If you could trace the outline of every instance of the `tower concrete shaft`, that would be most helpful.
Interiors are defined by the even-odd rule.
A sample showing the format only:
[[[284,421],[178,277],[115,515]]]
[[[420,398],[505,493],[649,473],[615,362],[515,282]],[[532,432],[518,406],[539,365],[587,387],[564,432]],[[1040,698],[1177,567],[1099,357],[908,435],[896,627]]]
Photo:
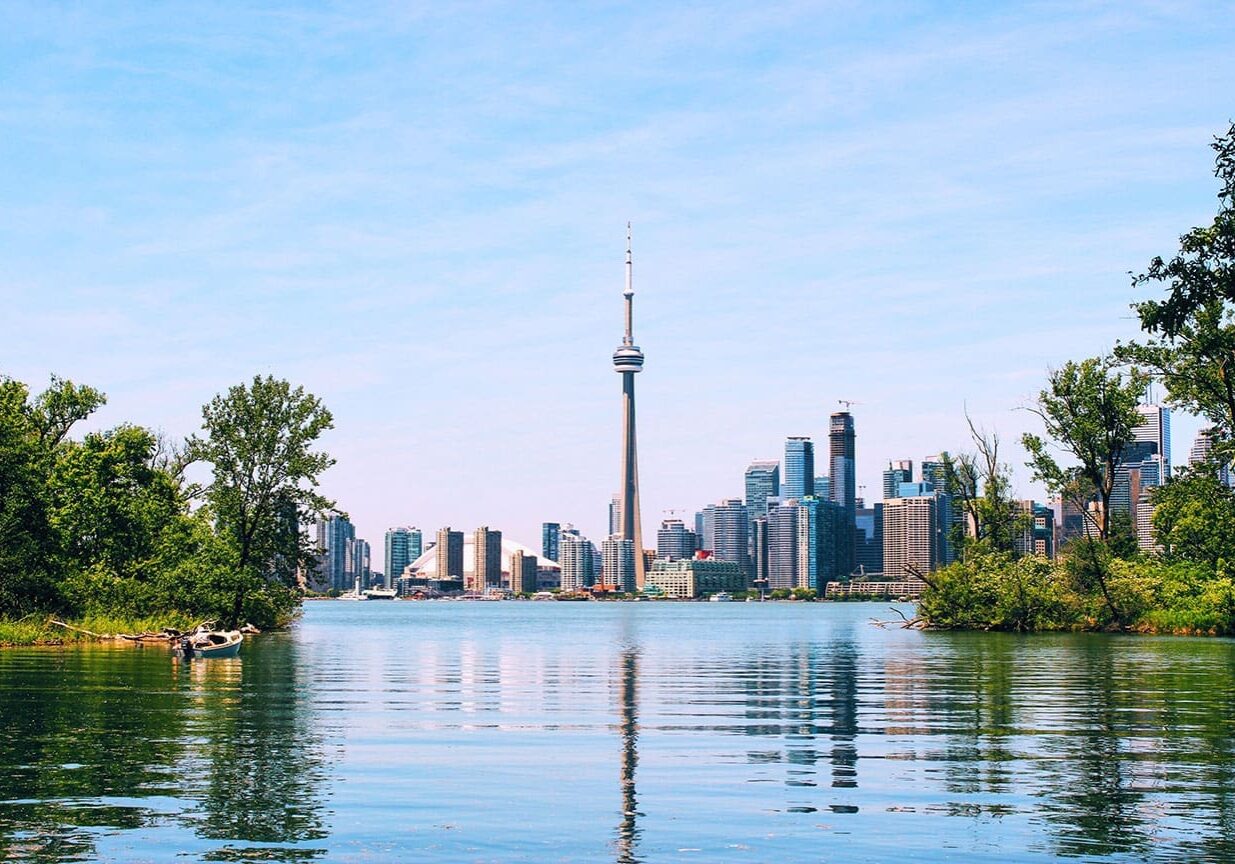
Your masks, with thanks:
[[[631,540],[634,547],[636,588],[641,591],[645,585],[646,568],[643,551],[638,485],[634,375],[641,371],[645,356],[633,341],[633,291],[631,237],[630,226],[628,222],[628,240],[626,256],[626,281],[624,293],[625,319],[625,331],[622,343],[613,355],[615,370],[622,375],[623,405],[623,439],[620,534],[621,538]]]

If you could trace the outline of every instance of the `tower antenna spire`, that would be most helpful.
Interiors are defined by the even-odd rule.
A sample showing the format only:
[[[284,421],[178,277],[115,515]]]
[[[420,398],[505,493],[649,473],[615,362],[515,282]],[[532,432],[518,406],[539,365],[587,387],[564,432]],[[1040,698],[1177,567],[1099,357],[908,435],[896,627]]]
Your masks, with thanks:
[[[627,246],[625,264],[625,287],[624,291],[625,305],[625,332],[623,344],[628,345],[633,345],[633,275],[631,222],[627,222]]]

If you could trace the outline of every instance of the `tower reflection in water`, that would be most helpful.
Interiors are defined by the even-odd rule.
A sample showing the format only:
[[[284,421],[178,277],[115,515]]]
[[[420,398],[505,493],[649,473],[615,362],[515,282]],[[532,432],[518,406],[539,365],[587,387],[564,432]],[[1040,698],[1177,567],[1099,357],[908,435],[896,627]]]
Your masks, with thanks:
[[[619,731],[621,739],[620,780],[622,803],[622,816],[617,833],[617,861],[621,864],[636,864],[639,860],[636,855],[636,844],[639,836],[635,775],[638,758],[637,748],[638,734],[637,705],[638,648],[628,647],[619,654],[619,702],[620,718]]]

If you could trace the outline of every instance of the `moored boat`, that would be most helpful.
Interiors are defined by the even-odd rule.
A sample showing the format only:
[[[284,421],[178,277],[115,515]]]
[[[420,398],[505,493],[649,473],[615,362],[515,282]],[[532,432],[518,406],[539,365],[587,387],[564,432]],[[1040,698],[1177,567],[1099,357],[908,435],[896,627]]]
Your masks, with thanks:
[[[210,630],[196,632],[182,638],[174,653],[185,658],[224,658],[237,656],[243,640],[243,635],[238,631],[217,631]]]

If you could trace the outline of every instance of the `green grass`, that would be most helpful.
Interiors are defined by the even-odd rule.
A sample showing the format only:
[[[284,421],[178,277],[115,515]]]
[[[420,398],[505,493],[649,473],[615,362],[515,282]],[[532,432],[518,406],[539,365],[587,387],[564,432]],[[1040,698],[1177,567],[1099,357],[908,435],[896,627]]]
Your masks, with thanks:
[[[17,619],[0,619],[0,647],[94,643],[100,641],[91,636],[51,624],[51,616],[38,615]],[[148,631],[156,632],[168,627],[186,631],[201,622],[181,613],[165,613],[138,618],[94,614],[64,622],[98,634],[135,634]]]

